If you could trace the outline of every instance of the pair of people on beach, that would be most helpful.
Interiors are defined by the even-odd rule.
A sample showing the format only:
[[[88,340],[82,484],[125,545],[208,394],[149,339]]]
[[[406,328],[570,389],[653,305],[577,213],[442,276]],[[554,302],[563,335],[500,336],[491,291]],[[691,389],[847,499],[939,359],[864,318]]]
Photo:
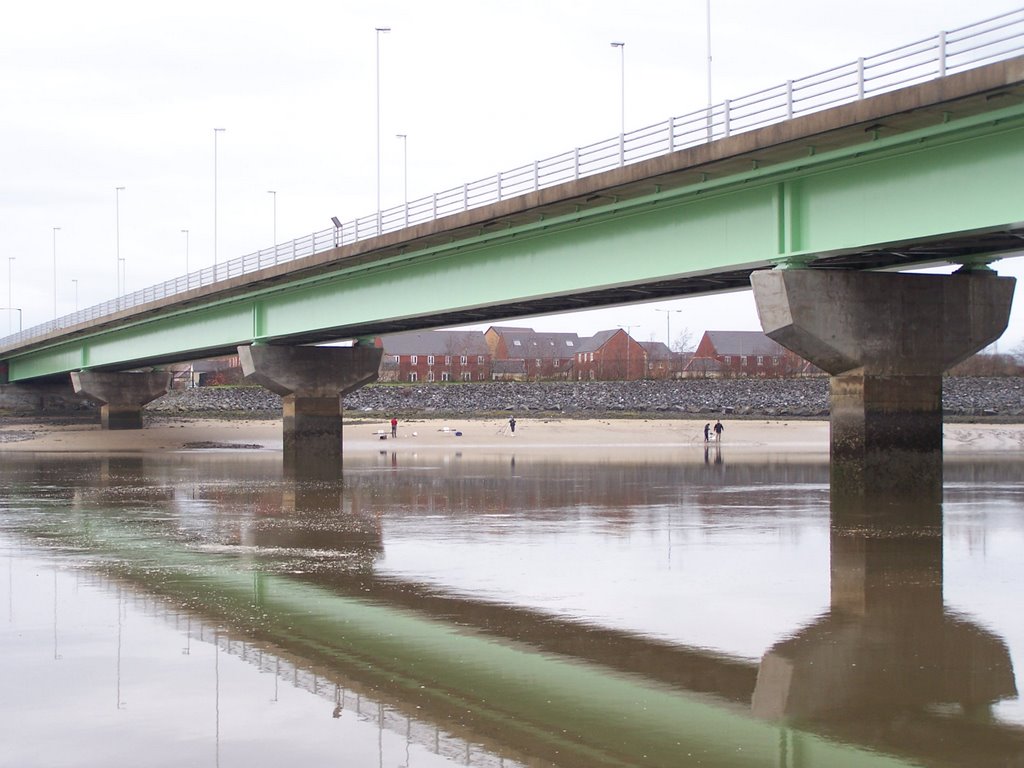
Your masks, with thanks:
[[[722,433],[725,429],[720,420],[717,420],[713,428],[716,440],[720,442]],[[710,423],[706,423],[704,427],[704,441],[709,443],[710,433],[712,430]]]

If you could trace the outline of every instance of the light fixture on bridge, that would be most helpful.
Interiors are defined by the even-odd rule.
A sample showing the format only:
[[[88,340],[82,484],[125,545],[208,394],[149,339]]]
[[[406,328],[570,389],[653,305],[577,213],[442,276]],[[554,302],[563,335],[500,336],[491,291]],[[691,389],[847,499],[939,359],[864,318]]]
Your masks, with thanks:
[[[336,216],[332,216],[331,220],[334,226],[334,246],[338,247],[342,231],[343,226],[341,221]]]

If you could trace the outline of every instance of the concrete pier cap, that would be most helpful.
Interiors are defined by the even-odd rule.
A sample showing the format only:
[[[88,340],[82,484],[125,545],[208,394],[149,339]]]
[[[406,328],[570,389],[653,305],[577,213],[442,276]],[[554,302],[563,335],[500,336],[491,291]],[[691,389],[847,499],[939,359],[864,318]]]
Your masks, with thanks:
[[[377,379],[383,350],[372,346],[332,347],[298,346],[280,346],[256,344],[237,347],[243,372],[248,379],[280,395],[283,402],[283,449],[286,468],[319,464],[330,467],[340,462],[342,450],[342,415],[341,396]]]
[[[73,388],[76,393],[83,394],[101,403],[101,425],[104,430],[142,429],[142,406],[166,394],[170,388],[172,374],[168,372],[119,372],[79,371],[70,373]]]
[[[811,269],[757,271],[750,276],[758,312],[765,334],[830,374],[832,489],[840,485],[844,494],[861,489],[912,492],[915,485],[933,489],[941,479],[942,443],[942,373],[999,338],[1007,326],[1016,280],[987,271],[941,275]]]

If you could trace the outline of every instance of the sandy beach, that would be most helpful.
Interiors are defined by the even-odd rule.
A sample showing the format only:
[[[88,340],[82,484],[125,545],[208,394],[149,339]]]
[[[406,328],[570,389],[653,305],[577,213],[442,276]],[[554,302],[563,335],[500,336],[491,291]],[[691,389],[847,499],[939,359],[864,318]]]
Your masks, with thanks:
[[[488,419],[440,420],[411,420],[400,422],[397,438],[391,438],[388,421],[351,420],[344,428],[345,452],[449,450],[484,453],[589,454],[601,453],[637,457],[704,452],[703,420],[625,419],[593,419],[521,418],[513,435],[505,420]],[[282,429],[280,420],[179,419],[156,420],[141,430],[103,431],[98,424],[51,424],[9,419],[0,424],[0,452],[140,452],[196,450],[281,450]],[[735,456],[739,454],[817,456],[827,460],[829,443],[828,421],[780,420],[726,420],[720,448]],[[944,426],[944,448],[947,453],[1024,453],[1024,424],[955,424]]]

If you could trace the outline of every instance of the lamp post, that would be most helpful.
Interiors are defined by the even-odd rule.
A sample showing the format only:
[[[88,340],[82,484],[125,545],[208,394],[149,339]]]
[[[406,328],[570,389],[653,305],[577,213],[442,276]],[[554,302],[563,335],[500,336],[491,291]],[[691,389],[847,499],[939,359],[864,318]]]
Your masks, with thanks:
[[[217,150],[218,144],[217,138],[219,133],[223,132],[227,129],[221,128],[213,128],[214,148],[214,216],[213,247],[214,280],[216,280],[217,252],[218,246],[217,216],[218,200],[218,154]]]
[[[403,193],[404,223],[407,227],[409,222],[408,197],[407,180],[408,176],[407,171],[407,134],[396,134],[396,138],[402,139],[403,151]]]
[[[12,270],[13,262],[16,257],[12,256],[8,256],[8,304],[9,334],[11,331],[11,320],[10,311],[13,307],[13,293]]]
[[[124,185],[115,188],[116,252],[115,272],[117,289],[115,294],[119,298],[122,294],[122,289],[121,270],[122,262],[120,254],[119,217],[119,193],[125,189]]]
[[[624,135],[625,131],[625,93],[624,70],[624,53],[625,41],[611,42],[611,46],[620,50],[620,82],[621,96],[620,100],[621,114],[621,126],[620,135]]]
[[[77,314],[79,305],[78,298],[78,279],[73,278],[71,281],[74,287],[74,298],[75,296],[74,305],[74,310]]]
[[[62,228],[58,227],[53,227],[53,308],[54,320],[57,320],[57,268],[56,245],[56,233]]]
[[[682,310],[664,309],[655,308],[655,311],[666,313],[666,345],[671,351],[670,317],[672,312],[681,314]]]
[[[379,236],[382,232],[381,201],[381,141],[380,118],[380,37],[382,33],[387,33],[391,31],[390,27],[376,27],[376,135],[377,141],[376,174],[377,214],[377,233]]]
[[[713,135],[712,90],[712,76],[711,72],[712,66],[711,11],[711,0],[706,0],[706,41],[707,63],[707,125],[708,141],[712,141]]]
[[[19,322],[19,334],[22,330],[22,309],[15,307],[2,307],[0,309],[5,310],[9,313],[12,312],[18,312]]]
[[[712,78],[711,71],[712,59],[711,36],[711,0],[706,0],[706,38],[707,60],[707,99],[709,110],[712,103]]]
[[[274,248],[274,260],[276,265],[277,259],[277,230],[276,223],[277,219],[276,212],[276,190],[268,190],[267,193],[272,196],[273,210],[272,222],[273,228],[272,228]]]
[[[185,271],[186,277],[189,273],[189,229],[182,229],[181,233],[185,234]],[[187,276],[186,279],[186,288],[188,287],[187,284]]]

